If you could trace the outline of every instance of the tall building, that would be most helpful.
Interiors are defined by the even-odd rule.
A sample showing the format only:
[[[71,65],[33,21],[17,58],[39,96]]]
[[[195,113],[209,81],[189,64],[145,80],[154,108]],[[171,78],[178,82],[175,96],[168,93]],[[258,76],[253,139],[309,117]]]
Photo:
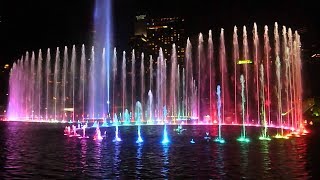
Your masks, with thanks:
[[[137,15],[135,18],[134,29],[134,35],[137,36],[142,36],[142,35],[146,37],[147,37],[147,22],[146,15],[142,14],[141,15]]]
[[[185,34],[184,19],[179,17],[169,17],[167,18],[152,18],[148,19],[147,24],[147,37],[148,41],[147,45],[150,52],[150,54],[157,58],[160,47],[163,49],[163,52],[166,59],[170,60],[171,52],[172,48],[172,44],[175,43],[177,51],[178,64],[183,65],[185,53],[186,38]]]
[[[138,15],[135,17],[134,28],[134,36],[131,37],[129,41],[130,52],[133,48],[135,51],[136,59],[140,59],[141,53],[149,54],[148,53],[147,40],[147,24],[146,15]]]

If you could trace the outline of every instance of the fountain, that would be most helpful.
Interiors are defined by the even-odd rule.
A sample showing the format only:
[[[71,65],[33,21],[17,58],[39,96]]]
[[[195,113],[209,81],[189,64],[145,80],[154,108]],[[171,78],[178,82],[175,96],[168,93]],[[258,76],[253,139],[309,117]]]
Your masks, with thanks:
[[[215,48],[213,41],[215,35],[209,30],[209,36],[200,34],[194,49],[190,39],[187,40],[184,62],[177,59],[177,48],[173,43],[170,57],[165,57],[162,47],[160,48],[158,57],[145,62],[146,53],[137,55],[135,50],[128,56],[123,50],[122,57],[117,56],[117,49],[111,47],[112,43],[100,42],[91,47],[79,46],[73,46],[69,48],[32,52],[27,52],[13,64],[10,74],[7,116],[8,120],[18,121],[47,122],[89,122],[93,127],[106,126],[109,120],[119,125],[131,125],[157,124],[161,125],[176,124],[200,124],[203,120],[203,115],[213,123],[221,121],[220,125],[242,125],[242,135],[247,125],[263,126],[264,131],[271,127],[278,128],[278,134],[283,136],[288,128],[297,133],[303,133],[302,120],[302,97],[300,39],[299,34],[283,26],[282,31],[283,42],[279,40],[278,25],[275,23],[273,36],[269,35],[267,25],[262,31],[263,37],[260,45],[258,25],[254,24],[252,35],[247,34],[247,27],[242,28],[242,36],[238,36],[238,29],[234,27],[232,48],[225,41],[224,28],[217,35],[219,40]],[[220,99],[213,88],[220,84]],[[139,124],[135,112],[141,108],[141,115]],[[243,74],[243,88],[239,80],[240,74]],[[139,98],[142,107],[134,106]],[[262,73],[259,65],[264,65]],[[204,37],[209,37],[205,44]],[[141,55],[142,62],[137,59]],[[106,41],[104,37],[98,40]],[[220,104],[220,111],[216,106]],[[97,34],[102,33],[100,28]],[[232,55],[232,61],[228,60]],[[216,115],[220,112],[220,118]],[[217,48],[217,52],[212,51]]]
[[[114,118],[113,123],[116,128],[115,133],[115,137],[113,141],[115,142],[119,142],[122,141],[120,137],[119,136],[119,126],[118,128],[119,125],[117,115],[114,116],[115,120]]]
[[[125,109],[123,116],[123,124],[125,125],[129,125],[130,123],[130,115],[128,109]]]
[[[96,129],[95,136],[94,134],[93,140],[101,140],[104,138],[101,136],[101,132],[99,126],[97,126]]]
[[[86,136],[86,132],[87,124],[86,124],[82,126],[82,131],[83,129],[82,136],[78,137],[81,139],[88,139],[89,137],[90,136]]]
[[[148,117],[149,115],[147,122],[147,124],[151,124],[150,125],[154,124],[153,115],[153,110],[152,106],[153,102],[153,96],[151,90],[149,90],[148,95],[148,101],[147,105],[148,103],[148,109],[147,107],[148,113]]]
[[[175,131],[179,134],[182,134],[183,131],[185,131],[187,130],[182,127],[182,123],[180,123],[177,127],[177,128],[173,130]]]
[[[143,140],[141,136],[141,125],[142,121],[141,123],[142,113],[142,107],[140,102],[138,100],[136,103],[135,114],[136,124],[138,127],[138,138],[136,142],[137,143],[142,143],[143,141]]]
[[[242,104],[242,130],[241,135],[237,140],[241,142],[250,142],[250,141],[246,136],[246,126],[245,122],[246,124],[245,111],[245,104],[246,100],[244,90],[245,92],[245,87],[244,83],[245,83],[244,77],[242,74],[240,77],[241,86],[241,90]]]
[[[218,118],[219,122],[218,129],[218,137],[213,141],[221,143],[225,143],[225,140],[222,138],[221,133],[221,122],[222,124],[221,117],[221,98],[220,93],[221,95],[220,85],[218,85],[217,88],[217,95],[218,99],[217,103],[218,113]]]
[[[261,94],[260,92],[261,98],[261,104],[262,102],[261,109],[261,118],[260,118],[262,122],[261,121],[262,126],[262,130],[261,135],[259,138],[261,140],[271,140],[269,136],[267,134],[267,128],[268,122],[267,122],[265,114],[266,114],[265,109],[265,100],[264,83],[264,71],[263,64],[262,63],[260,69],[261,77],[260,75],[261,90]]]

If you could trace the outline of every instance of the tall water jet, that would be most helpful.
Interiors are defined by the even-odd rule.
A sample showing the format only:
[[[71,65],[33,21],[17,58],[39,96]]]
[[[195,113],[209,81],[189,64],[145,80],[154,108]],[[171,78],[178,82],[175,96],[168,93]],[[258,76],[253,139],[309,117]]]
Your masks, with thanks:
[[[132,56],[131,61],[132,61],[131,64],[132,62],[131,71],[131,111],[132,115],[131,120],[133,123],[135,120],[134,114],[134,110],[135,94],[135,81],[136,83],[135,78],[135,52],[133,48],[132,52]]]
[[[271,124],[271,102],[270,85],[270,48],[271,50],[269,42],[268,28],[269,27],[265,26],[264,31],[264,62],[265,62],[264,66],[266,67],[267,83],[267,88],[266,86],[267,92],[266,104],[266,108],[267,114],[268,124]]]
[[[114,48],[113,55],[113,59],[112,64],[113,68],[112,73],[113,71],[112,82],[112,90],[113,94],[112,98],[113,96],[112,105],[112,114],[115,114],[116,112],[116,108],[115,110],[116,104],[115,100],[116,94],[116,90],[115,92],[117,81],[116,83],[117,67],[117,53],[116,48]],[[123,111],[122,113],[124,113]]]
[[[64,122],[66,116],[65,115],[66,103],[66,99],[70,98],[66,96],[68,95],[67,94],[66,92],[68,88],[67,86],[69,82],[67,81],[68,65],[69,58],[68,57],[68,50],[67,46],[65,46],[64,51],[63,65],[62,80],[62,85],[63,89],[62,96],[62,108],[63,116],[62,118]]]
[[[257,111],[257,122],[260,123],[260,98],[259,91],[260,93],[259,82],[259,66],[260,62],[259,61],[260,57],[260,53],[259,51],[260,47],[259,42],[259,38],[257,30],[257,26],[255,22],[254,24],[253,31],[253,44],[254,48],[253,52],[254,68],[254,72],[255,76],[254,78],[254,82],[256,85],[255,97],[256,101]]]
[[[209,102],[210,100],[209,107],[209,113],[211,122],[213,122],[214,117],[215,119],[215,115],[216,107],[214,102],[215,100],[214,88],[215,86],[215,75],[214,66],[215,68],[214,59],[214,50],[212,36],[212,32],[213,31],[209,30],[208,45],[208,56],[209,74]]]
[[[34,120],[35,104],[37,103],[36,98],[36,96],[37,92],[35,91],[36,81],[36,74],[35,67],[36,69],[35,60],[35,54],[36,53],[32,52],[31,59],[31,72],[30,70],[31,78],[31,103],[32,107],[31,105],[32,110],[31,113],[31,117],[32,121]]]
[[[237,105],[237,101],[238,93],[237,95],[238,89],[238,84],[237,79],[238,81],[237,63],[239,59],[239,47],[237,31],[237,27],[235,26],[234,25],[233,40],[233,50],[234,68],[234,101],[234,120],[237,124],[238,122],[238,118]]]
[[[54,120],[57,120],[57,115],[61,114],[59,113],[61,112],[57,112],[57,109],[60,110],[60,106],[58,106],[58,102],[60,99],[59,91],[58,86],[60,83],[60,52],[58,47],[56,50],[55,64],[54,75],[54,98],[53,96],[54,104]],[[60,114],[57,114],[58,113]]]
[[[178,80],[176,79],[177,73],[177,60],[176,47],[174,43],[172,46],[171,63],[171,68],[170,85],[170,92],[169,97],[170,109],[171,113],[170,115],[172,118],[174,124],[176,122],[177,108],[177,94],[176,96],[178,86],[176,81]]]
[[[261,136],[258,138],[261,140],[271,140],[268,135],[267,133],[268,123],[266,119],[265,101],[265,90],[264,73],[264,68],[263,64],[261,64],[260,69],[260,77],[261,91],[260,96],[261,94],[261,118],[260,118],[262,122],[261,121],[262,129]]]
[[[164,57],[162,49],[160,47],[159,54],[157,65],[158,65],[157,70],[156,93],[158,98],[157,99],[157,121],[160,122],[160,121],[164,122],[164,119],[165,117],[162,112],[163,112],[162,110],[165,104],[165,100],[166,98],[165,94],[166,86],[165,82],[166,74],[166,69]]]
[[[49,117],[50,112],[51,114],[50,108],[51,106],[49,105],[50,103],[51,91],[49,81],[50,83],[51,69],[51,57],[50,50],[49,47],[47,51],[46,66],[46,73],[45,71],[46,75],[46,104],[45,108],[46,112],[45,116],[46,121],[48,121]]]
[[[141,118],[141,122],[145,121],[144,120],[144,115],[143,111],[144,112],[142,107],[145,107],[144,106],[144,101],[145,85],[145,81],[144,76],[145,72],[144,63],[144,53],[142,53],[141,56],[140,75],[140,80],[141,90],[140,88],[141,95],[140,93],[141,102],[142,106],[141,105],[141,114],[142,112]]]
[[[91,118],[94,119],[95,119],[95,110],[96,104],[95,99],[97,95],[96,93],[95,72],[96,72],[95,69],[96,64],[95,59],[95,53],[94,48],[92,45],[91,52],[90,67],[89,74],[90,78],[89,85],[89,93],[87,94],[90,94],[90,103],[89,101],[90,107]]]
[[[240,75],[241,90],[242,106],[241,105],[242,111],[242,128],[241,135],[237,140],[241,142],[250,142],[249,138],[246,137],[246,116],[245,112],[246,108],[245,105],[246,101],[245,92],[245,80],[243,74]]]
[[[220,38],[219,57],[220,70],[221,76],[220,78],[221,82],[221,86],[222,90],[221,92],[222,110],[222,123],[225,123],[225,115],[226,109],[229,109],[230,101],[229,92],[226,91],[229,90],[229,87],[227,79],[228,74],[226,58],[225,42],[224,35],[224,29],[221,29]]]
[[[290,113],[291,117],[292,131],[293,131],[297,128],[295,120],[295,115],[296,109],[293,107],[295,106],[294,103],[295,90],[293,87],[294,80],[293,79],[294,75],[293,74],[293,64],[294,58],[292,52],[293,54],[293,42],[292,31],[290,27],[288,30],[288,46],[289,56],[288,70],[289,78],[288,76],[289,81],[290,97]]]
[[[280,39],[278,29],[278,25],[279,24],[275,23],[274,33],[274,37],[275,43],[274,41],[275,47],[275,54],[276,62],[275,60],[276,73],[276,77],[277,83],[276,87],[277,87],[276,93],[277,97],[277,108],[278,106],[277,115],[277,125],[281,127],[280,130],[281,130],[280,135],[278,131],[277,135],[283,136],[283,131],[282,112],[282,95],[281,76],[281,71],[280,52]]]
[[[95,71],[92,80],[97,82],[101,82],[101,84],[97,83],[93,84],[97,87],[93,87],[89,94],[94,93],[96,94],[94,102],[96,103],[95,106],[96,106],[94,110],[96,114],[102,117],[107,116],[110,112],[110,68],[112,52],[113,44],[113,23],[112,6],[113,8],[112,0],[107,0],[103,1],[95,1],[94,18],[95,37],[94,41],[96,49],[105,49],[105,52],[102,58],[102,62],[97,59],[96,63],[96,73]],[[101,71],[103,65],[105,70],[106,71]],[[89,104],[89,107],[92,107],[92,105]],[[104,108],[106,104],[106,110]]]
[[[150,62],[149,67],[149,90],[152,90],[153,86],[153,60],[152,55],[150,55],[149,64]]]
[[[106,103],[108,108],[109,105],[108,104],[111,103],[107,100],[108,98],[108,92],[107,95],[105,94],[106,90],[106,83],[105,78],[106,76],[109,80],[109,74],[107,71],[107,67],[108,65],[106,63],[106,49],[104,48],[103,47],[101,59],[102,61],[102,65],[101,69],[100,74],[96,75],[101,77],[98,82],[101,82],[98,84],[101,84],[101,87],[100,87],[102,91],[101,96],[103,96],[99,98],[101,98],[101,100],[97,100],[99,106],[100,104],[102,107],[101,111],[97,111],[98,115],[98,118],[100,118],[99,116],[101,112],[102,117],[104,124],[106,121],[106,117],[108,117],[109,110],[106,115],[105,111],[106,113],[106,109],[105,105]],[[97,66],[97,71],[99,67],[100,66]],[[100,94],[100,91],[99,90],[96,91],[99,91],[98,94]],[[99,107],[98,110],[100,109]],[[101,101],[101,105],[100,103]],[[98,60],[97,61],[98,63]]]
[[[126,77],[126,53],[127,52],[123,51],[122,64],[122,111],[123,115],[125,113],[126,105],[126,80],[127,82]]]
[[[185,68],[182,68],[182,80],[180,80],[180,76],[179,75],[179,80],[182,81],[182,101],[181,103],[182,115],[185,119],[187,116],[187,107],[185,103],[186,101],[187,103],[187,98],[189,97],[186,97],[186,73]]]
[[[41,109],[42,107],[41,102],[43,89],[42,86],[43,83],[42,82],[43,78],[42,80],[42,60],[43,62],[42,56],[42,52],[40,48],[38,55],[38,61],[37,68],[36,79],[37,83],[36,87],[37,85],[36,92],[38,93],[37,100],[37,114],[38,120],[39,120],[43,119],[40,117],[42,116],[41,113]]]
[[[192,100],[193,82],[193,74],[192,51],[192,46],[189,38],[187,39],[186,52],[185,54],[186,58],[186,70],[185,85],[186,99],[185,103],[186,109],[186,116],[192,116],[192,104],[193,104]]]
[[[184,101],[183,96],[181,98],[181,94],[184,94],[180,92],[182,87],[182,91],[184,88],[181,84],[180,75],[180,67],[181,66],[177,65],[177,70],[176,74],[177,73],[175,81],[177,82],[177,86],[176,90],[177,96],[177,112],[176,116],[178,120],[181,118],[182,109],[183,105],[182,107],[183,101]]]
[[[82,45],[81,52],[81,57],[80,74],[80,87],[79,100],[81,100],[82,104],[82,108],[81,106],[82,112],[82,121],[84,121],[85,117],[85,113],[86,111],[85,106],[86,98],[85,93],[86,95],[86,90],[87,84],[86,86],[87,81],[86,80],[87,76],[86,63],[85,49],[84,45]]]
[[[76,54],[75,47],[74,44],[72,49],[71,64],[71,75],[72,91],[72,122],[75,122],[75,83],[76,67]]]
[[[277,115],[278,121],[278,126],[280,126],[280,134],[279,131],[278,131],[275,137],[277,138],[281,138],[284,137],[284,129],[282,117],[282,95],[281,90],[282,92],[281,77],[281,64],[279,56],[277,56],[276,59],[276,67],[277,85],[277,90],[278,108],[278,117]]]
[[[198,75],[197,83],[198,91],[197,104],[197,108],[198,116],[197,121],[199,122],[202,115],[200,111],[200,107],[202,103],[201,104],[201,99],[203,95],[203,87],[201,87],[201,79],[203,75],[202,73],[201,75],[202,69],[201,70],[203,62],[204,63],[203,59],[205,58],[203,56],[202,58],[203,50],[203,36],[201,32],[199,35],[198,41],[198,45],[197,64],[197,77]]]
[[[306,130],[301,128],[304,128],[302,123],[303,119],[302,104],[302,78],[301,65],[302,67],[301,58],[301,45],[300,36],[297,31],[295,31],[294,38],[295,38],[294,45],[294,52],[295,58],[294,65],[295,71],[294,69],[295,74],[294,78],[295,78],[294,82],[295,82],[296,95],[295,100],[297,115],[296,119],[297,129],[298,127],[300,131],[304,131]]]
[[[221,133],[221,124],[222,126],[221,122],[222,124],[221,117],[221,92],[220,85],[218,85],[217,88],[217,92],[216,92],[218,100],[217,98],[217,106],[218,112],[217,112],[219,124],[218,129],[218,136],[215,140],[215,142],[224,143],[225,143],[225,140],[222,138]]]
[[[249,90],[248,92],[249,86],[249,68],[247,63],[245,64],[244,65],[245,80],[246,100],[246,120],[249,124],[250,117],[248,116],[250,115],[249,112]],[[243,56],[244,60],[249,60],[249,51],[247,35],[246,26],[243,26]]]

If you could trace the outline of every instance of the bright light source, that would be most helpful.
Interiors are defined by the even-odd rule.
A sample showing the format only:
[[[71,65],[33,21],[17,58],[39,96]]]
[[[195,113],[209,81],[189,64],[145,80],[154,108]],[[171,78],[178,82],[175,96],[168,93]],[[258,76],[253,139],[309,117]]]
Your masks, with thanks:
[[[251,64],[254,63],[250,60],[238,60],[237,64]]]

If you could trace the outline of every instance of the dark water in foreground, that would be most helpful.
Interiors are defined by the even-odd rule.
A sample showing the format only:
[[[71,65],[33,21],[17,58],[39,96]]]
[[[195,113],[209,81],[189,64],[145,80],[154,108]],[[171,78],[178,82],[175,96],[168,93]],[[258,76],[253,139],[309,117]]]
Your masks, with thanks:
[[[216,135],[217,128],[213,126],[183,126],[188,129],[181,135],[176,134],[171,126],[167,129],[172,143],[165,145],[161,144],[162,126],[142,126],[142,133],[145,142],[141,145],[136,144],[136,127],[120,127],[122,142],[118,143],[111,142],[114,136],[114,127],[101,129],[107,132],[107,138],[98,143],[92,139],[82,140],[75,138],[69,138],[63,135],[63,124],[50,124],[7,122],[0,122],[0,179],[15,179],[19,178],[36,179],[154,179],[181,179],[239,179],[243,178],[248,179],[320,179],[320,137],[314,132],[305,137],[286,140],[274,139],[268,143],[257,140],[259,132],[257,128],[249,128],[248,132],[252,142],[248,144],[241,144],[235,140],[240,133],[240,128],[231,126],[223,128],[223,135],[228,143],[220,144],[212,142],[206,142],[203,138],[206,131],[210,131],[212,135]],[[195,144],[190,143],[191,138],[195,140]],[[92,130],[89,134],[94,134]]]

